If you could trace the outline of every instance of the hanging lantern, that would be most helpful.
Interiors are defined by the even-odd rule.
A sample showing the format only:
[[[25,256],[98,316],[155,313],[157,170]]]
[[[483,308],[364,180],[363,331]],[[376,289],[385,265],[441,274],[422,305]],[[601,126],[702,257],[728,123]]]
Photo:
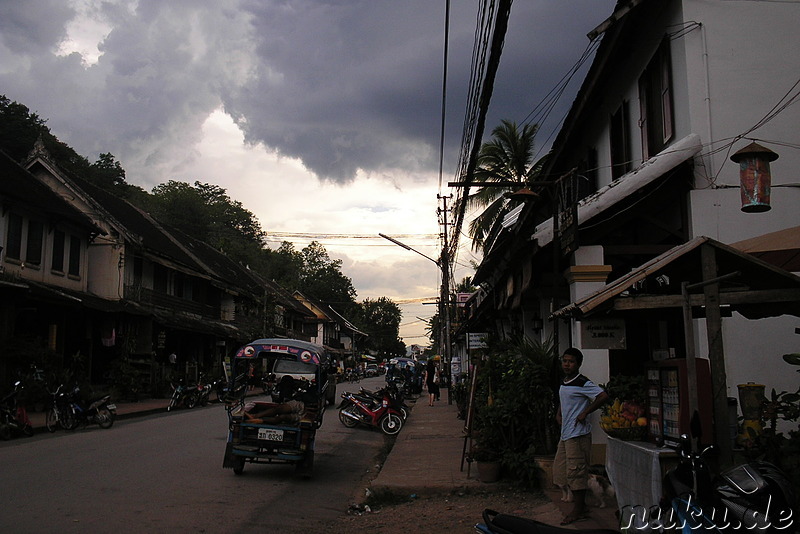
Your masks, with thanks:
[[[770,210],[770,189],[771,185],[770,162],[775,160],[780,156],[771,150],[754,142],[731,155],[731,160],[739,164],[740,168],[741,211],[748,213],[758,213]]]

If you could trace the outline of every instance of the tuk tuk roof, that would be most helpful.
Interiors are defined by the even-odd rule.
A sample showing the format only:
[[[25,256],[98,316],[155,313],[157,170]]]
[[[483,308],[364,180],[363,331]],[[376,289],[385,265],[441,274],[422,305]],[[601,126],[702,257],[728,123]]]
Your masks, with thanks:
[[[237,358],[257,358],[260,354],[274,352],[294,354],[300,361],[306,361],[318,364],[323,364],[328,362],[329,356],[326,350],[323,346],[313,343],[301,340],[281,338],[267,338],[255,340],[245,345],[238,350],[235,356]]]

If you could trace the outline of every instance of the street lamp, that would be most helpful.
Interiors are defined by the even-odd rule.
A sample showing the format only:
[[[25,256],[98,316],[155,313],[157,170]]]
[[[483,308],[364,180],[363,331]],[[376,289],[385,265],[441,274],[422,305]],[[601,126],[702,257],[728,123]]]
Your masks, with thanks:
[[[386,239],[403,248],[407,250],[412,251],[422,256],[436,264],[438,266],[440,266],[440,262],[409,246],[393,238],[382,233],[378,233],[379,236]]]
[[[443,326],[440,339],[440,345],[442,349],[445,371],[445,375],[448,379],[448,404],[452,404],[452,399],[450,392],[452,388],[451,384],[450,363],[451,365],[450,352],[450,325],[449,302],[449,262],[446,261],[436,260],[397,240],[379,232],[380,236],[405,249],[416,253],[424,257],[435,264],[442,270],[442,281],[441,294],[439,300],[439,316],[440,322]],[[442,259],[446,258],[446,246],[442,251]]]

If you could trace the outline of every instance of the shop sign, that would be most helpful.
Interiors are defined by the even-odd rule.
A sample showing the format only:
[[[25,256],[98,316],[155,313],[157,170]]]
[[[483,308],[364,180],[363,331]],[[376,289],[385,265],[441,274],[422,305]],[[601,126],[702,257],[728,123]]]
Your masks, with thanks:
[[[487,333],[468,333],[468,349],[478,349],[487,348],[486,342],[485,340],[488,335]]]
[[[588,319],[580,321],[581,343],[581,348],[590,349],[626,349],[626,338],[625,321],[622,319]]]

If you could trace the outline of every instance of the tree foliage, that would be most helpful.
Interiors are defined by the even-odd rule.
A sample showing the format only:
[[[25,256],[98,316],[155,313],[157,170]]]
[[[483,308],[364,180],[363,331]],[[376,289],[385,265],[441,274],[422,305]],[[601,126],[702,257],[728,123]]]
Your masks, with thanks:
[[[124,169],[111,153],[101,153],[96,163],[90,163],[88,159],[78,153],[51,133],[44,120],[24,105],[10,100],[4,95],[0,95],[0,148],[17,161],[23,161],[32,150],[37,140],[41,138],[45,147],[58,167],[70,176],[77,177],[105,190],[110,191],[121,198],[141,200],[146,194],[142,188],[127,183]]]
[[[285,242],[275,251],[269,251],[266,256],[265,267],[275,281],[289,290],[297,290],[309,297],[322,303],[331,305],[346,317],[351,317],[357,310],[356,298],[357,294],[351,279],[341,272],[342,260],[332,260],[323,245],[314,241],[298,252],[292,243]]]
[[[483,210],[469,225],[469,234],[473,241],[473,250],[483,249],[493,225],[507,212],[505,194],[520,188],[533,181],[541,171],[543,159],[533,164],[535,141],[538,125],[534,124],[526,124],[521,129],[514,121],[502,120],[500,125],[492,130],[492,139],[481,146],[473,179],[478,187],[467,199],[467,208]],[[518,186],[494,186],[491,182],[517,182]]]
[[[405,355],[405,345],[399,338],[399,328],[402,317],[402,313],[398,305],[390,299],[383,297],[374,300],[366,299],[362,302],[356,320],[360,329],[366,332],[370,337],[361,345],[381,359],[388,359],[392,357]]]

